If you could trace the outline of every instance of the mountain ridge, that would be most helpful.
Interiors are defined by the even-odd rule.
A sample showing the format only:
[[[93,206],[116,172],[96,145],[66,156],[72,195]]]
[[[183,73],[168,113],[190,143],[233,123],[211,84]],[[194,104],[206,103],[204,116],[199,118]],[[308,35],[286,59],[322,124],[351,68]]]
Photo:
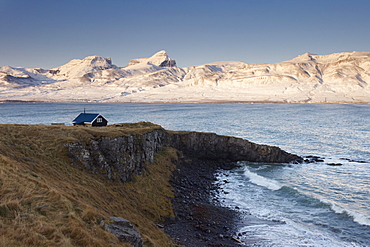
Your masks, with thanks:
[[[74,59],[64,65],[48,70],[37,68],[33,69],[25,68],[13,68],[9,66],[0,67],[0,100],[65,101],[113,102],[252,102],[313,103],[370,103],[370,52],[345,52],[326,55],[319,55],[312,53],[306,53],[289,60],[276,63],[252,64],[235,61],[218,62],[195,66],[183,67],[177,67],[176,61],[168,56],[166,51],[162,50],[147,58],[132,59],[125,67],[119,67],[113,64],[111,58],[104,58],[97,56],[90,56],[83,59]]]

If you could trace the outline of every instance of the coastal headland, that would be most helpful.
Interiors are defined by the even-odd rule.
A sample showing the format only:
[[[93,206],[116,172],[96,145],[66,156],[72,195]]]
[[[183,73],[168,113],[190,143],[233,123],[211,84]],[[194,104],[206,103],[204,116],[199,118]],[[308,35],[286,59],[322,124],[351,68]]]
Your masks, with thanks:
[[[298,162],[302,161],[301,157],[286,152],[277,147],[256,144],[243,139],[209,133],[164,130],[161,126],[146,122],[132,124],[128,123],[99,128],[66,126],[62,125],[26,125],[6,124],[0,125],[0,180],[1,200],[0,207],[1,223],[0,230],[3,243],[7,246],[179,246],[235,246],[239,244],[234,229],[234,223],[238,216],[237,212],[220,206],[212,195],[216,189],[214,173],[219,169],[231,169],[241,160],[257,162],[279,163]],[[115,224],[121,220],[127,223],[132,234],[123,234]]]

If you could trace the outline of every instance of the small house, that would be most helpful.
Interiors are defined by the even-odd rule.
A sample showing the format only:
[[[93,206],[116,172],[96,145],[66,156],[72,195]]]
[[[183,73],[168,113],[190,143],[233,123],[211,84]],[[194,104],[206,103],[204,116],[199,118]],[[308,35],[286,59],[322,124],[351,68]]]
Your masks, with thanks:
[[[94,127],[101,127],[106,126],[108,122],[102,115],[95,113],[87,113],[83,112],[85,113],[81,113],[72,121],[73,125],[85,125],[89,124]]]

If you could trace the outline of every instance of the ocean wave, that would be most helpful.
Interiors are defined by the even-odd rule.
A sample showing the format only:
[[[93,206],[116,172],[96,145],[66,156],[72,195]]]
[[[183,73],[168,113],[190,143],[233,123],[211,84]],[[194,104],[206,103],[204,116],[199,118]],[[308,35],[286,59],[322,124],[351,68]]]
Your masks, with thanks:
[[[360,213],[347,209],[330,202],[321,199],[322,202],[330,206],[331,210],[338,214],[345,214],[352,218],[353,218],[354,221],[362,225],[370,226],[370,219],[364,215]]]
[[[364,246],[355,242],[338,239],[336,236],[324,231],[310,227],[304,224],[300,224],[293,221],[288,221],[287,224],[280,224],[270,225],[266,224],[256,225],[248,225],[241,227],[238,233],[239,238],[244,241],[254,244],[250,246],[275,247],[285,247],[308,246],[324,246],[347,247],[351,246],[354,247],[359,247]]]
[[[345,214],[352,218],[354,222],[363,225],[370,226],[370,219],[364,215],[355,211],[350,210],[339,206],[334,203],[329,202],[310,193],[308,194],[298,190],[295,188],[288,187],[273,179],[264,177],[254,172],[250,171],[248,167],[245,167],[244,174],[247,177],[251,183],[264,187],[270,190],[276,191],[282,189],[283,187],[287,189],[291,189],[297,193],[304,195],[309,197],[307,199],[311,198],[310,202],[313,199],[317,199],[326,205],[328,205],[332,211],[338,214]]]
[[[218,177],[222,190],[228,193],[218,195],[224,206],[238,209],[241,213],[246,215],[246,222],[250,222],[249,214],[261,220],[267,220],[270,224],[262,222],[257,224],[241,224],[238,233],[239,239],[253,244],[254,237],[258,246],[287,246],[291,247],[298,246],[337,246],[343,247],[350,246],[354,247],[369,246],[369,240],[365,237],[369,229],[369,218],[356,212],[339,207],[337,202],[331,204],[329,199],[324,198],[325,194],[321,194],[309,187],[304,183],[296,183],[292,180],[292,176],[300,181],[301,177],[296,175],[295,170],[303,167],[273,166],[264,165],[260,166],[248,164],[233,171],[226,171],[220,172]],[[288,178],[282,178],[281,174],[289,174]],[[302,168],[321,168],[306,166]],[[272,179],[276,177],[282,180]]]
[[[284,186],[275,180],[261,176],[256,173],[252,172],[247,168],[249,167],[245,167],[244,175],[248,178],[250,182],[255,184],[261,186],[265,187],[271,190],[278,190],[282,188]]]

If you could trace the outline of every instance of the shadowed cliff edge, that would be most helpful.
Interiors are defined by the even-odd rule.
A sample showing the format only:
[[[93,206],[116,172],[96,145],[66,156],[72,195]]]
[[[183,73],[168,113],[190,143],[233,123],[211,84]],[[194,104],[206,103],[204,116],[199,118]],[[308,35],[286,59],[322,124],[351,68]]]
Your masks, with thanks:
[[[174,246],[178,245],[195,246],[234,246],[238,243],[233,238],[233,219],[238,217],[235,211],[218,206],[217,201],[211,202],[209,197],[215,189],[213,173],[219,169],[229,169],[235,167],[237,161],[246,161],[276,163],[301,162],[302,158],[284,151],[277,147],[256,144],[243,139],[207,133],[168,131],[157,125],[150,123],[142,122],[135,124],[125,124],[100,128],[34,125],[0,125],[1,202],[0,207],[1,220],[0,233],[7,246],[88,246],[130,246],[106,230],[112,216],[121,217],[128,220],[141,236],[143,246]],[[171,236],[174,240],[169,239],[164,232]]]
[[[123,182],[129,181],[132,174],[140,174],[146,162],[153,163],[155,153],[159,151],[162,147],[171,147],[181,151],[183,155],[193,158],[205,160],[214,160],[228,162],[244,161],[274,163],[287,163],[301,160],[301,158],[295,155],[286,152],[277,147],[256,144],[240,138],[225,136],[221,136],[213,133],[209,133],[168,131],[154,124],[151,131],[139,135],[130,133],[123,136],[112,137],[106,136],[91,140],[87,144],[79,141],[69,142],[65,144],[69,152],[69,156],[72,160],[73,164],[87,169],[94,173],[104,173],[109,180],[119,179]]]

